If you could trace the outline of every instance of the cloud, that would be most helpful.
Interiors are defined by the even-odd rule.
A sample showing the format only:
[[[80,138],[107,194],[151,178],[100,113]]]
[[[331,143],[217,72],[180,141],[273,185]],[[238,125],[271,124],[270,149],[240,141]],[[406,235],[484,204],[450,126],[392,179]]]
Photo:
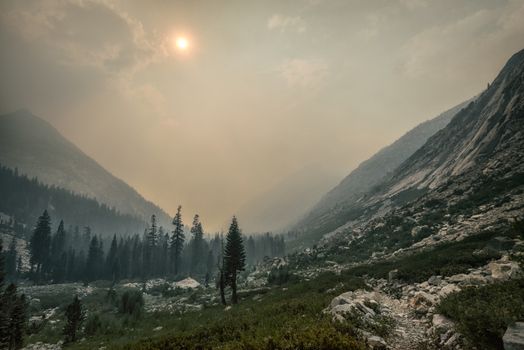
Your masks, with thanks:
[[[279,66],[278,71],[283,78],[285,79],[289,86],[296,87],[311,87],[317,85],[325,78],[328,72],[328,66],[324,61],[320,60],[294,59],[288,59]]]
[[[146,36],[142,24],[114,6],[110,2],[94,1],[69,1],[35,2],[23,7],[18,7],[4,14],[1,19],[12,30],[18,33],[27,41],[38,41],[53,49],[60,62],[66,65],[76,66],[80,65],[95,66],[110,72],[135,69],[158,57],[161,52],[160,45],[153,42]]]
[[[268,30],[278,30],[281,32],[293,31],[297,33],[304,33],[306,30],[306,24],[304,20],[299,16],[294,17],[281,15],[282,14],[274,14],[268,19],[267,26]]]

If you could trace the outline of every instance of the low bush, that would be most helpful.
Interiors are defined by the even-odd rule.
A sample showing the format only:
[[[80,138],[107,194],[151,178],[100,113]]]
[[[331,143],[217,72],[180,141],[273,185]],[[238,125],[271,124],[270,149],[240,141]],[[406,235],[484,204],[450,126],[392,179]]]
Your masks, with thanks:
[[[519,320],[524,320],[524,278],[475,288],[471,287],[445,297],[438,306],[438,312],[448,317],[456,322],[458,331],[463,334],[470,345],[482,349],[503,349],[502,338],[507,326]]]
[[[397,259],[370,264],[361,265],[348,270],[347,273],[359,276],[367,275],[371,277],[380,278],[387,278],[390,270],[398,269],[398,278],[406,282],[421,282],[426,280],[433,275],[450,276],[456,274],[465,272],[470,268],[481,266],[493,259],[501,258],[497,251],[484,248],[493,242],[493,238],[498,235],[492,232],[485,232],[480,234],[469,237],[459,242],[452,242],[440,244],[434,248]]]
[[[144,302],[143,296],[141,291],[135,290],[126,290],[122,295],[120,300],[119,309],[119,313],[129,315],[136,319],[138,319],[141,315],[143,310]]]

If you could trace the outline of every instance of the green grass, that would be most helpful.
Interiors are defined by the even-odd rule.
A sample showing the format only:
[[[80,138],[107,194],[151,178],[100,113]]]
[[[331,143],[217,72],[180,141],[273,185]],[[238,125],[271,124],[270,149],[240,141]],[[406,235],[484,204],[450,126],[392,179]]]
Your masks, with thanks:
[[[475,288],[471,287],[450,295],[443,299],[438,307],[438,312],[455,321],[459,332],[463,334],[470,345],[482,349],[503,349],[502,338],[507,326],[519,320],[524,320],[524,278]]]

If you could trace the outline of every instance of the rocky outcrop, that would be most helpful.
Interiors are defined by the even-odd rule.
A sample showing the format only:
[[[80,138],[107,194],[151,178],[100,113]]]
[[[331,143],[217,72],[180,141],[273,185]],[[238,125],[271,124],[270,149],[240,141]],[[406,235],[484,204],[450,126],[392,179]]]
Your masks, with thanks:
[[[503,337],[504,349],[507,350],[524,350],[524,322],[518,322],[513,325],[508,327]]]

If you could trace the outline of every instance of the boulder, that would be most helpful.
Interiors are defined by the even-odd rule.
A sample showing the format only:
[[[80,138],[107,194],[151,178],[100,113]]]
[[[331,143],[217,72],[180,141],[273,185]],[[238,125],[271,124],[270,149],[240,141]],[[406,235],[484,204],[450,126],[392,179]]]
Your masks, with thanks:
[[[442,282],[442,278],[439,276],[431,276],[427,281],[429,285],[435,286],[439,286]]]
[[[458,274],[451,276],[448,278],[449,282],[454,283],[461,283],[467,280],[468,278],[469,277],[465,274]]]
[[[521,272],[521,270],[517,262],[511,261],[504,262],[502,261],[494,261],[488,264],[488,268],[490,272],[493,279],[502,280],[507,280],[511,278],[517,277]]]
[[[453,322],[449,319],[443,315],[439,314],[434,314],[432,319],[432,323],[433,327],[437,330],[446,331],[453,327]]]
[[[187,278],[182,280],[175,283],[175,287],[178,288],[187,289],[191,289],[198,288],[200,285],[200,283],[193,279],[189,277]]]
[[[372,348],[370,349],[385,349],[387,348],[387,344],[384,340],[384,339],[378,336],[374,335],[367,338],[368,345]]]
[[[441,298],[446,296],[452,293],[460,291],[461,289],[457,286],[453,284],[450,284],[443,286],[439,292],[438,293],[438,294]]]
[[[347,304],[348,304],[352,303],[354,296],[355,295],[351,292],[347,292],[338,296],[333,299],[330,305],[330,308],[332,308],[338,305]]]
[[[388,281],[391,282],[392,282],[398,278],[398,271],[396,268],[395,270],[389,271],[388,276]]]
[[[504,350],[524,350],[524,322],[518,322],[508,327],[503,337]]]

